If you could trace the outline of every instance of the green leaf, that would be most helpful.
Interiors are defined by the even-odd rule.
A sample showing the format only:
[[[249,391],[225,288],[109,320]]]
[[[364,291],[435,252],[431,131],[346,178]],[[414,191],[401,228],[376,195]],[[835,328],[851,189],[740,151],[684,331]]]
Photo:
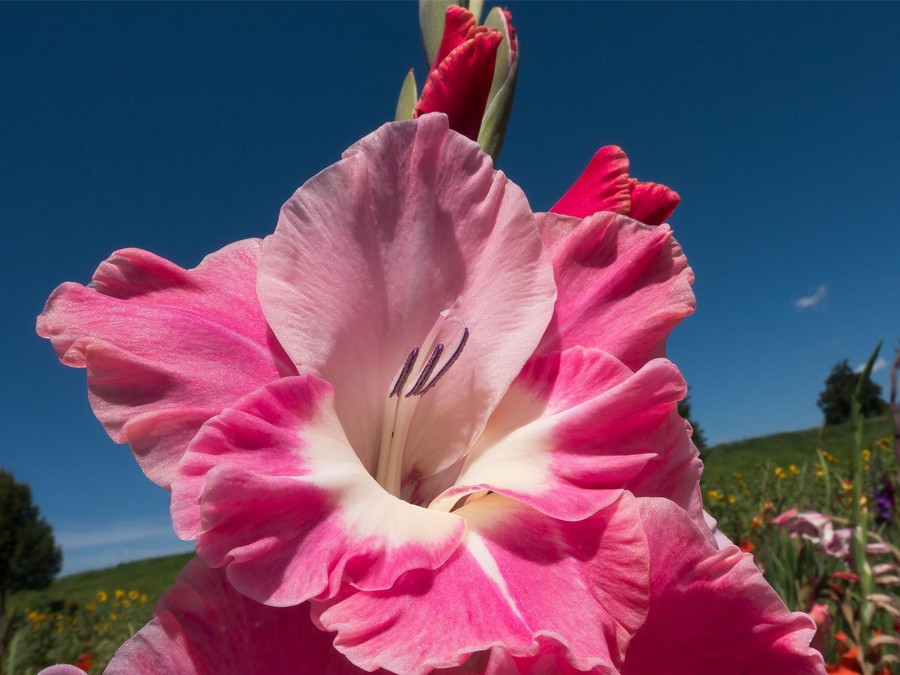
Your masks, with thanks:
[[[467,4],[464,2],[462,6],[467,7],[474,17],[477,25],[481,22],[481,17],[483,10],[484,4],[484,0],[469,0]]]
[[[397,103],[395,115],[395,120],[399,121],[412,119],[414,110],[418,97],[417,88],[413,69],[410,69],[402,85]]]
[[[477,140],[484,149],[496,162],[505,137],[515,93],[519,55],[517,50],[513,52],[511,44],[509,27],[505,16],[501,9],[495,7],[488,15],[484,25],[500,31],[504,37],[498,49],[494,74],[486,108]]]
[[[430,69],[433,65],[443,36],[446,10],[449,5],[458,4],[452,0],[419,0],[419,20],[425,54]]]

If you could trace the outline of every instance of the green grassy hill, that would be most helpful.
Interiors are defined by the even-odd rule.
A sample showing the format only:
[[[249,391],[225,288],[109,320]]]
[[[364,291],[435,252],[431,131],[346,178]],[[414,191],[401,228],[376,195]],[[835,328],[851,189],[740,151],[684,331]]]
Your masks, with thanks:
[[[749,476],[767,462],[775,466],[787,467],[792,464],[799,466],[817,461],[816,449],[820,447],[843,461],[850,458],[853,448],[853,435],[849,423],[840,425],[824,427],[820,444],[820,430],[816,428],[775,434],[722,444],[707,449],[702,455],[705,467],[702,482],[704,489],[714,489],[733,472],[739,472]],[[893,437],[893,429],[890,416],[865,420],[863,432],[864,448],[877,439]]]
[[[118,590],[128,591],[133,589],[147,594],[152,604],[167,588],[173,584],[178,573],[193,555],[188,553],[124,563],[108,568],[73,574],[58,579],[45,591],[23,591],[12,596],[10,604],[21,609],[47,605],[69,599],[81,604],[95,600],[98,591],[104,591],[111,596]]]
[[[121,564],[110,568],[75,574],[59,579],[46,591],[20,593],[12,597],[12,605],[23,608],[49,602],[70,599],[82,603],[92,600],[98,591],[103,590],[111,594],[117,589],[136,589],[154,600],[173,583],[178,572],[190,558],[190,553]],[[816,449],[819,445],[819,429],[809,429],[748,439],[714,446],[703,453],[705,468],[702,482],[704,490],[717,488],[733,472],[740,472],[748,476],[760,470],[760,465],[780,466],[785,467],[816,461]],[[848,424],[824,428],[821,447],[842,460],[849,459],[853,446],[852,432]],[[866,445],[876,439],[893,436],[890,417],[866,420],[864,435]]]

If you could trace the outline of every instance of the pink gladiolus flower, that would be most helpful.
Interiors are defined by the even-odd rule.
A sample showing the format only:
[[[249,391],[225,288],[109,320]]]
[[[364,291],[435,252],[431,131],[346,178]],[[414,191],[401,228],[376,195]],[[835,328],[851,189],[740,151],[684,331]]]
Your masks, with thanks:
[[[798,512],[795,507],[773,518],[771,522],[787,532],[792,538],[800,537],[815,543],[820,550],[828,555],[849,562],[851,554],[852,528],[845,528],[835,529],[830,518],[826,515],[816,512]]]
[[[477,26],[475,17],[469,10],[454,4],[447,7],[443,37],[420,97],[414,111],[414,118],[432,112],[441,112],[448,115],[451,129],[459,132],[473,140],[477,140],[492,86],[498,49],[504,37],[500,31],[484,26]],[[509,13],[505,12],[510,38],[510,49],[514,56],[518,46]]]
[[[663,224],[672,214],[680,202],[680,197],[675,191],[661,184],[639,181],[629,176],[629,161],[623,150],[616,146],[606,146],[599,149],[581,175],[569,189],[550,210],[555,213],[585,217],[599,211],[610,211],[626,215],[649,225]]]
[[[807,616],[789,613],[752,564],[735,546],[717,547],[699,503],[699,457],[675,405],[686,393],[682,377],[664,357],[667,332],[693,308],[690,268],[667,226],[650,227],[609,211],[579,218],[531,213],[524,196],[471,140],[449,130],[446,115],[428,115],[377,129],[299,189],[283,208],[276,231],[263,242],[241,242],[214,254],[190,272],[142,251],[119,252],[100,268],[90,288],[65,284],[52,296],[37,325],[66,364],[86,367],[94,410],[116,440],[129,441],[148,475],[172,489],[172,515],[179,535],[196,539],[200,561],[190,564],[149,625],[116,654],[116,672],[179,672],[190,662],[197,672],[219,673],[251,661],[264,672],[281,672],[310,652],[319,672],[384,671],[417,675],[451,667],[453,672],[650,672],[707,644],[689,671],[708,674],[752,662],[768,673],[815,673],[821,659],[807,647],[814,630]],[[736,633],[721,639],[726,622]]]

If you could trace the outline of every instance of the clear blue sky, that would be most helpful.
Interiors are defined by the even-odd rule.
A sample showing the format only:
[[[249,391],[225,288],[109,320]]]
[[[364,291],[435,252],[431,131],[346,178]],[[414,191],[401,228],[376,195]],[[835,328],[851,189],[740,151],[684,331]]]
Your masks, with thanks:
[[[522,57],[516,105],[499,166],[528,193],[535,211],[550,207],[601,144],[617,143],[629,152],[635,176],[672,185],[684,199],[672,222],[697,275],[698,312],[674,332],[669,351],[692,385],[694,412],[713,442],[817,425],[815,401],[831,365],[846,357],[856,366],[882,337],[890,360],[900,335],[898,243],[900,163],[900,3],[697,4],[512,2]],[[126,448],[112,444],[92,415],[86,399],[84,373],[59,366],[49,345],[34,334],[34,319],[51,290],[65,279],[85,282],[110,251],[127,246],[144,247],[188,267],[230,241],[272,232],[280,204],[306,179],[338,158],[344,148],[391,117],[400,83],[408,67],[415,66],[421,87],[425,72],[414,3],[312,4],[0,4],[0,217],[7,244],[0,248],[6,282],[2,343],[4,363],[1,465],[29,483],[66,549],[66,572],[185,548],[170,532],[166,494],[143,479]],[[886,386],[887,368],[874,376]]]

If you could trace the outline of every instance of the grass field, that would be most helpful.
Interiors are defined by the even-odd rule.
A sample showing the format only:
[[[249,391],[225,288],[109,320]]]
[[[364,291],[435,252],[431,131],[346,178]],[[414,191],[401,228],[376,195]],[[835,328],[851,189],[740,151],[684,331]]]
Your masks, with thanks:
[[[853,449],[853,435],[849,423],[826,427],[822,431],[821,446],[819,440],[820,430],[816,428],[775,434],[718,445],[710,448],[703,453],[704,471],[702,486],[704,490],[718,488],[732,472],[739,472],[749,476],[760,469],[760,464],[769,463],[776,466],[801,465],[816,462],[816,449],[820,447],[843,461],[850,459]],[[867,446],[876,439],[893,436],[893,429],[890,417],[866,419],[863,430],[863,446]]]

